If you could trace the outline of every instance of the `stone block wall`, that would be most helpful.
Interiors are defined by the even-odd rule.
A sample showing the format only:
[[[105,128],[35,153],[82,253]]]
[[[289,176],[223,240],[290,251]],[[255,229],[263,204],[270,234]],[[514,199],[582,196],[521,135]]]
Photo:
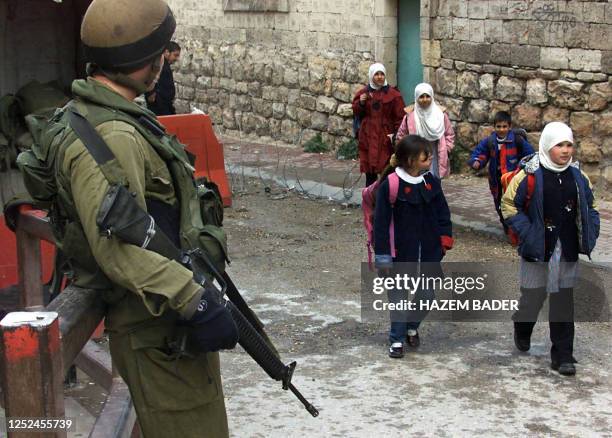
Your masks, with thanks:
[[[547,122],[556,120],[568,123],[574,131],[577,142],[577,157],[595,184],[607,190],[612,184],[612,112],[610,105],[612,98],[612,2],[601,1],[479,0],[424,0],[427,5],[422,11],[422,20],[428,25],[422,41],[425,79],[431,82],[456,126],[458,150],[455,154],[455,162],[461,162],[470,148],[492,130],[492,118],[497,110],[511,111],[515,126],[526,128],[532,144],[537,145],[541,130]]]
[[[398,0],[232,0],[168,0],[179,21],[176,38],[185,50],[175,78],[178,85],[178,108],[185,112],[196,106],[209,113],[220,132],[253,140],[299,145],[319,133],[334,148],[351,138],[352,124],[351,98],[366,81],[368,65],[378,60],[386,64],[390,84],[396,84]],[[447,107],[457,131],[457,147],[453,161],[461,166],[469,149],[492,129],[492,117],[497,110],[510,110],[516,126],[527,128],[532,143],[536,145],[543,125],[548,121],[559,120],[569,123],[575,131],[579,158],[594,182],[603,187],[612,185],[612,163],[610,159],[612,144],[612,2],[591,0],[421,0],[421,45],[424,79],[433,84],[440,102]],[[412,93],[404,91],[409,100]]]
[[[177,108],[185,113],[195,106],[210,114],[218,130],[229,135],[265,142],[276,142],[299,145],[321,132],[324,141],[334,148],[352,138],[352,110],[350,104],[355,91],[366,83],[368,67],[373,61],[385,62],[390,83],[395,83],[397,51],[397,0],[301,0],[271,1],[169,0],[178,22],[176,39],[183,48],[182,58],[175,74],[178,95]]]

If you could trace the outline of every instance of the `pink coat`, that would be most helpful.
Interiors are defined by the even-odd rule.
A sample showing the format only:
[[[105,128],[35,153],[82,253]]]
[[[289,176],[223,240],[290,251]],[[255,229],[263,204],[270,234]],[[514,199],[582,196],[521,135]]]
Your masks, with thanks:
[[[454,146],[454,142],[455,134],[450,121],[445,110],[444,112],[444,117],[445,131],[443,136],[439,139],[438,150],[438,159],[439,173],[441,177],[447,177],[450,173],[449,155]],[[413,108],[412,106],[405,108],[406,113],[398,130],[396,137],[398,141],[405,136],[411,134],[416,134],[415,118]]]

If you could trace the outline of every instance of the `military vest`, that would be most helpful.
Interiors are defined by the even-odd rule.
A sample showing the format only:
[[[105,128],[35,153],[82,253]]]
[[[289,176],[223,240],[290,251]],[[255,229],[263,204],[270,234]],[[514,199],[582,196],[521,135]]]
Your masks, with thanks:
[[[194,179],[192,161],[190,155],[174,136],[169,136],[154,118],[142,116],[139,120],[124,111],[79,100],[73,100],[66,107],[57,110],[53,117],[45,125],[34,118],[28,121],[33,128],[34,145],[31,150],[21,153],[18,158],[17,163],[24,176],[24,182],[37,207],[48,210],[50,221],[57,246],[61,251],[77,286],[98,289],[112,289],[112,284],[96,263],[86,238],[70,192],[69,182],[60,171],[66,149],[78,138],[68,123],[67,111],[70,105],[95,127],[109,121],[120,121],[130,124],[139,132],[165,162],[172,176],[180,213],[180,247],[185,250],[199,247],[206,251],[218,270],[222,272],[228,259],[226,235],[222,227],[223,208],[219,192],[215,184],[203,178]],[[100,168],[110,184],[129,184],[115,158]]]

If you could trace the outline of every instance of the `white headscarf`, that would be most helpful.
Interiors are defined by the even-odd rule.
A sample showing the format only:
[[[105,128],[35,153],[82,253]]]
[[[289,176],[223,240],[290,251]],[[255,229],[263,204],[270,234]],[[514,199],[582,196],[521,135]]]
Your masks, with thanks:
[[[372,89],[377,90],[383,87],[380,86],[375,84],[373,80],[374,76],[377,72],[381,72],[385,74],[385,82],[383,86],[387,86],[388,84],[386,78],[386,70],[383,64],[379,63],[373,63],[369,68],[368,76],[369,78],[369,84]]]
[[[551,160],[549,152],[552,148],[558,144],[566,141],[574,144],[573,134],[571,128],[564,123],[560,122],[550,122],[543,129],[539,142],[539,161],[542,166],[554,172],[561,172],[567,169],[571,165],[572,159],[569,160],[567,164],[563,165],[556,164]]]
[[[440,139],[443,135],[445,131],[444,116],[443,112],[435,102],[433,90],[430,84],[426,83],[421,83],[416,86],[415,91],[415,104],[414,108],[415,118],[416,134],[430,141],[435,141]],[[422,108],[418,103],[418,98],[424,94],[428,94],[432,99],[431,105],[426,109]]]

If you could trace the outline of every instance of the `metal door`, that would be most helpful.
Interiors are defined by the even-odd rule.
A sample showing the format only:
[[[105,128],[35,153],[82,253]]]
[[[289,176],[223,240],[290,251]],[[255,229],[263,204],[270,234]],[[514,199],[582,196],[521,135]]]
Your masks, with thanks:
[[[414,98],[413,94],[416,85],[423,81],[423,67],[421,61],[420,15],[420,0],[400,0],[398,3],[398,67],[397,72],[398,82],[398,86],[405,100],[406,104],[413,102]]]

